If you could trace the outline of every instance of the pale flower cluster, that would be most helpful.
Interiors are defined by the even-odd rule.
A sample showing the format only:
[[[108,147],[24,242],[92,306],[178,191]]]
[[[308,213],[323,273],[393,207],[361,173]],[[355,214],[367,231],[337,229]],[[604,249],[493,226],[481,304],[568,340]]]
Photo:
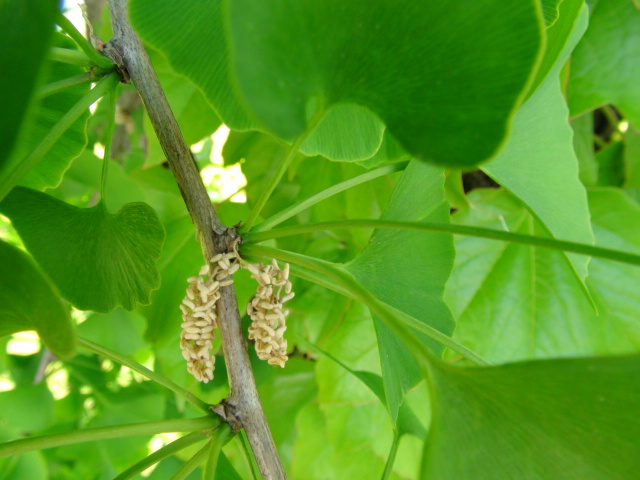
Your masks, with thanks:
[[[189,285],[186,291],[186,295],[180,306],[182,313],[182,328],[180,345],[183,357],[187,360],[187,369],[197,380],[206,383],[213,379],[215,356],[211,354],[212,344],[215,337],[214,328],[218,328],[216,308],[216,302],[220,297],[219,288],[233,283],[233,279],[227,279],[241,267],[236,253],[226,253],[217,255],[211,259],[212,271],[209,264],[203,266],[200,270],[198,276],[188,278]]]
[[[252,276],[258,283],[257,293],[247,305],[247,313],[252,321],[249,331],[249,339],[254,340],[257,354],[261,360],[267,360],[269,364],[284,367],[287,360],[287,342],[283,336],[286,329],[286,318],[289,312],[288,310],[283,310],[283,304],[294,296],[289,278],[289,265],[285,264],[281,271],[275,259],[268,265],[243,263],[243,267],[249,270]]]

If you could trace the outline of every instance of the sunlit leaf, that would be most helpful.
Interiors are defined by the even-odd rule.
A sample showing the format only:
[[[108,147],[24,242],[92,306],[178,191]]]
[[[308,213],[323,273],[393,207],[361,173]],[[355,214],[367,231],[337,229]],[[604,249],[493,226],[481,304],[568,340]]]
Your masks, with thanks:
[[[406,149],[425,160],[451,166],[472,166],[490,157],[502,142],[511,113],[527,83],[538,56],[541,38],[541,14],[538,2],[520,2],[506,10],[500,1],[463,3],[454,0],[443,2],[379,2],[374,5],[363,1],[345,3],[304,1],[293,6],[284,0],[267,4],[252,0],[229,2],[229,28],[235,74],[244,98],[266,128],[281,138],[291,140],[306,130],[310,118],[338,103],[349,102],[366,106],[381,118],[393,134]]]
[[[614,103],[636,124],[640,124],[640,13],[630,0],[600,0],[593,6],[588,29],[583,42],[577,47],[572,57],[569,83],[567,89],[568,100],[572,115],[577,115],[605,104]]]
[[[0,211],[9,217],[29,251],[57,285],[63,296],[79,309],[101,312],[111,311],[119,304],[129,311],[138,303],[149,303],[151,290],[158,288],[160,280],[156,262],[160,255],[164,239],[164,230],[152,208],[142,203],[127,204],[115,214],[110,214],[102,203],[88,209],[78,208],[60,201],[43,193],[23,188],[15,188],[0,205]]]
[[[37,330],[39,335],[51,351],[62,357],[68,358],[75,352],[75,336],[72,323],[68,311],[63,305],[52,282],[43,275],[29,257],[19,249],[7,243],[0,241],[0,309],[0,336],[26,330]]]
[[[376,230],[367,248],[347,266],[359,282],[384,302],[449,335],[454,331],[454,321],[442,298],[445,284],[450,274],[454,255],[452,237],[436,233],[414,232],[395,230]],[[412,221],[448,222],[449,209],[444,197],[444,178],[442,170],[415,161],[410,163],[397,186],[387,208],[381,218]],[[378,337],[387,402],[394,422],[404,393],[422,378],[421,371],[412,354],[386,325],[376,318],[375,323]],[[423,335],[420,339],[435,352],[441,353],[444,347]]]
[[[554,360],[512,364],[487,368],[459,368],[438,362],[432,364],[431,373],[435,404],[432,423],[426,449],[426,465],[422,478],[433,480],[512,480],[518,478],[541,480],[571,479],[580,480],[627,480],[636,477],[639,465],[640,449],[637,439],[640,434],[640,356]]]

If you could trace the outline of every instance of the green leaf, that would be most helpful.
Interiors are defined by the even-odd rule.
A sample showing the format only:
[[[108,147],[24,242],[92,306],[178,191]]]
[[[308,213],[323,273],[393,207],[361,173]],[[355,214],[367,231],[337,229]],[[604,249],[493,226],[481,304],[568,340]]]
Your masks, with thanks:
[[[596,159],[594,148],[594,125],[592,113],[587,113],[573,119],[571,123],[574,135],[573,139],[574,143],[574,150],[579,163],[579,174],[581,182],[587,187],[596,185],[598,180],[598,165]]]
[[[640,188],[640,130],[632,124],[630,124],[628,129],[624,136],[624,143],[625,147],[624,158],[625,180],[624,186],[627,188]]]
[[[573,479],[588,480],[628,480],[637,476],[640,449],[637,439],[640,434],[640,398],[636,387],[640,381],[640,356],[618,358],[570,359],[520,363],[487,368],[467,369],[434,362],[430,368],[435,407],[425,455],[426,466],[421,477],[431,480],[509,480],[523,478],[539,480]]]
[[[0,205],[0,210],[10,218],[28,250],[54,281],[64,297],[79,309],[107,313],[119,305],[130,311],[138,303],[149,304],[151,290],[159,288],[160,279],[156,262],[160,255],[164,239],[164,230],[153,209],[144,203],[127,204],[115,214],[109,214],[102,203],[88,209],[84,209],[69,205],[43,193],[19,187],[13,190]]]
[[[90,113],[88,109],[73,123],[55,143],[41,161],[22,178],[21,185],[40,190],[49,187],[54,187],[59,184],[64,173],[69,167],[73,159],[77,157],[83,150],[87,142],[86,125]],[[90,90],[90,83],[85,83],[70,87],[59,93],[48,96],[37,102],[24,135],[16,148],[11,160],[11,166],[21,162],[40,142],[59,120],[66,113]],[[45,79],[47,84],[86,72],[83,67],[55,62],[50,62]],[[52,45],[73,49],[77,48],[74,42],[69,38],[59,33],[54,33]]]
[[[66,358],[71,357],[75,350],[75,335],[72,323],[68,312],[58,297],[57,291],[52,282],[43,275],[28,256],[23,252],[10,244],[0,241],[0,300],[0,337],[16,332],[35,329],[49,349],[57,355]]]
[[[87,317],[85,321],[78,326],[77,333],[82,338],[97,343],[101,346],[130,357],[134,356],[138,351],[145,347],[142,337],[145,326],[144,318],[133,312],[127,312],[119,308],[105,315],[93,313]]]
[[[383,302],[448,335],[453,334],[454,322],[450,312],[443,300],[444,286],[451,272],[454,256],[452,236],[435,233],[388,230],[375,230],[367,248],[346,267],[357,280]],[[448,223],[449,209],[444,196],[444,176],[441,170],[413,160],[409,165],[399,182],[381,219]],[[416,384],[422,377],[421,371],[412,354],[402,342],[381,320],[374,316],[381,358],[386,398],[394,424],[405,392]],[[425,336],[420,339],[435,352],[441,354],[444,347]]]
[[[15,430],[22,436],[32,435],[48,427],[53,423],[54,417],[54,399],[45,382],[36,385],[22,386],[10,391],[0,392],[0,421],[3,425]]]
[[[308,156],[321,155],[336,161],[360,161],[373,156],[381,145],[384,131],[384,124],[366,108],[357,105],[344,104],[333,107],[318,126],[302,145],[300,151]]]
[[[148,48],[148,52],[165,94],[178,123],[181,132],[187,144],[191,145],[214,133],[221,123],[216,113],[208,103],[203,93],[186,78],[175,73],[164,56],[158,52]],[[144,129],[147,133],[148,145],[146,165],[152,165],[164,162],[165,156],[158,141],[149,118],[145,114],[144,119]]]
[[[19,0],[6,0],[0,6],[0,69],[3,73],[0,77],[0,103],[4,111],[0,117],[0,173],[11,153],[25,119],[35,89],[41,81],[41,72],[54,29],[54,20],[56,13],[57,0],[38,0],[26,2]]]
[[[543,15],[545,22],[547,28],[551,27],[557,20],[559,15],[559,6],[564,0],[541,0],[542,9]]]
[[[512,133],[505,146],[494,160],[483,167],[484,171],[501,185],[516,195],[546,227],[554,238],[589,244],[593,244],[593,236],[589,222],[589,215],[585,189],[579,180],[577,160],[573,150],[572,131],[568,123],[568,114],[558,76],[561,67],[582,34],[587,22],[587,11],[583,10],[572,36],[548,77],[520,109],[515,116]],[[566,254],[577,275],[583,282],[587,274],[588,258],[574,254]]]
[[[572,115],[577,115],[605,104],[616,104],[634,124],[640,124],[640,13],[630,0],[608,0],[597,2],[592,9],[589,27],[582,42],[577,47],[572,57],[569,83],[567,89],[568,101]]]
[[[491,360],[498,362],[554,356],[627,353],[637,351],[633,346],[640,344],[639,332],[632,319],[639,304],[632,292],[640,288],[640,271],[620,263],[591,259],[588,283],[598,310],[597,314],[581,292],[580,284],[560,252],[513,244],[499,244],[485,240],[456,237],[456,264],[446,290],[445,298],[457,319],[456,339]],[[506,193],[494,190],[475,190],[469,197],[474,207],[460,210],[452,217],[456,223],[510,230],[514,232],[545,236],[544,228]],[[637,251],[632,240],[638,233],[634,222],[639,210],[630,200],[612,196],[590,197],[591,208],[598,245]],[[628,238],[627,243],[614,243],[612,239],[618,239],[621,234]],[[608,290],[608,294],[592,288],[595,282]],[[597,225],[605,220],[605,230]]]
[[[362,0],[345,3],[304,1],[293,6],[287,1],[264,3],[256,0],[228,1],[230,42],[237,82],[246,101],[264,126],[281,138],[290,141],[307,130],[309,121],[339,103],[354,103],[367,107],[382,119],[392,133],[408,151],[425,160],[449,166],[469,167],[487,159],[498,149],[505,135],[511,114],[527,84],[538,59],[542,35],[542,19],[538,1],[519,2],[507,10],[500,1],[470,3],[453,0],[446,2],[379,1],[374,5]]]

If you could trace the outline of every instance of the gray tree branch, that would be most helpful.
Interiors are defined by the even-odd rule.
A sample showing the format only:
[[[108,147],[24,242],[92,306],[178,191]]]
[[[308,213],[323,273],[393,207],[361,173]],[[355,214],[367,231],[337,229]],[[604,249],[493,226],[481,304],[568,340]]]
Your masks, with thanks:
[[[143,102],[195,226],[205,259],[209,260],[218,253],[231,251],[231,247],[237,236],[235,229],[221,225],[199,174],[147,54],[140,40],[130,25],[127,9],[128,0],[108,0],[114,36],[104,50],[124,71],[133,82]],[[230,384],[231,395],[213,409],[226,419],[233,429],[244,428],[263,478],[270,480],[286,480],[286,475],[278,454],[259,399],[245,344],[234,286],[221,288],[221,297],[217,305],[220,331]]]

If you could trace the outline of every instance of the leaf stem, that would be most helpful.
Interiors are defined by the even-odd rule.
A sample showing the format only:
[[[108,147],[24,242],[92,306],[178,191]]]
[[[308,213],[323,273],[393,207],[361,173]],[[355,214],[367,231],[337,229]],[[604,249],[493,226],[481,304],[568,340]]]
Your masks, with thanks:
[[[324,200],[345,190],[387,174],[403,170],[407,167],[408,162],[403,162],[382,167],[368,172],[332,186],[308,198],[294,204],[281,211],[260,223],[251,229],[251,233],[268,230],[290,218],[302,211]]]
[[[73,24],[62,12],[58,12],[56,20],[57,25],[61,27],[63,31],[69,35],[84,52],[94,65],[104,68],[113,68],[114,64],[112,60],[99,54],[88,41],[76,28]]]
[[[206,458],[212,441],[209,441],[188,461],[171,477],[171,480],[183,480],[187,478]]]
[[[255,255],[278,259],[316,272],[336,284],[338,293],[346,292],[350,297],[366,305],[370,310],[384,321],[403,341],[410,349],[426,358],[432,355],[420,341],[407,328],[411,328],[428,336],[447,347],[461,354],[478,365],[489,366],[493,364],[475,352],[434,328],[395,308],[382,302],[366,289],[341,265],[295,253],[267,247],[254,245],[242,245],[242,255]]]
[[[564,251],[636,265],[640,265],[640,255],[579,243],[529,235],[518,234],[497,230],[478,227],[424,222],[406,222],[379,220],[355,219],[340,221],[328,222],[279,228],[264,232],[249,232],[243,236],[245,241],[255,243],[287,236],[327,230],[359,228],[379,228],[430,231],[451,234],[470,236]]]
[[[88,92],[66,113],[60,119],[33,150],[18,164],[14,167],[12,172],[0,183],[0,200],[2,200],[30,169],[34,167],[53,146],[70,126],[88,110],[89,106],[95,102],[113,87],[119,80],[118,74],[114,72],[107,75],[100,80],[95,87]]]
[[[261,477],[259,469],[254,458],[251,453],[251,448],[246,434],[243,429],[241,432],[240,430],[240,435],[236,437],[238,442],[240,446],[240,450],[243,456],[248,467],[247,467],[251,475],[252,480],[259,480]]]
[[[210,443],[210,448],[208,454],[207,462],[204,469],[203,480],[215,480],[219,456],[223,447],[228,441],[231,431],[229,424],[223,423],[216,431],[214,437]]]
[[[58,47],[51,47],[49,53],[49,59],[58,62],[68,64],[88,67],[92,64],[91,60],[84,52],[73,49]]]
[[[390,451],[385,468],[381,480],[388,480],[392,472],[393,466],[396,456],[401,436],[396,428],[394,431],[394,435]]]
[[[79,346],[110,359],[135,371],[142,375],[174,392],[199,409],[206,413],[210,413],[210,405],[197,397],[192,393],[181,387],[165,377],[154,372],[142,365],[122,355],[84,339],[80,338],[77,339]]]
[[[37,92],[37,97],[41,99],[51,95],[56,94],[70,87],[91,81],[95,78],[93,72],[86,72],[84,73],[42,86]]]
[[[276,173],[271,178],[266,187],[262,192],[257,202],[252,209],[245,223],[239,231],[244,232],[249,231],[254,224],[268,200],[285,173],[291,162],[298,152],[300,148],[319,123],[323,117],[325,112],[323,110],[319,110],[314,117],[310,120],[305,131],[299,136],[296,139],[290,147],[277,169]]]
[[[197,431],[184,436],[166,445],[150,455],[133,465],[112,480],[129,480],[146,469],[181,450],[208,437],[210,432],[201,431]]]
[[[165,420],[161,421],[94,428],[28,438],[7,442],[0,445],[0,457],[15,455],[25,452],[52,448],[66,445],[118,438],[173,432],[181,432],[201,430],[209,430],[219,425],[222,420],[218,416],[211,415],[197,418]]]
[[[108,92],[108,101],[109,101],[107,117],[107,123],[104,136],[104,151],[101,178],[100,195],[101,203],[106,207],[105,202],[104,204],[109,162],[111,157],[112,144],[115,128],[115,121],[116,109],[117,85]]]

